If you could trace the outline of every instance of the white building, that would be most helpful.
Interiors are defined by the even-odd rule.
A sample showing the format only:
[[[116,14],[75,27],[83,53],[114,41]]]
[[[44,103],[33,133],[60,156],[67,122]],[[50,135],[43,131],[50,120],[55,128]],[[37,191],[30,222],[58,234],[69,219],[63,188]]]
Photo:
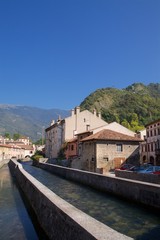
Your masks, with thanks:
[[[125,134],[129,136],[135,137],[135,132],[132,131],[120,124],[116,122],[111,122],[113,123],[106,124],[105,126],[99,127],[95,129],[93,129],[91,130],[92,134],[94,134],[102,130],[106,129],[114,131],[120,133]]]
[[[101,119],[101,114],[99,113],[97,114],[95,110],[92,114],[89,110],[80,111],[80,107],[76,107],[76,108],[71,110],[71,116],[66,118],[62,120],[58,118],[57,122],[52,121],[51,126],[46,129],[45,128],[46,135],[45,156],[48,158],[57,158],[59,151],[64,143],[69,140],[75,137],[76,134],[79,133],[92,129],[100,127],[103,127],[107,125],[107,124],[108,123]]]

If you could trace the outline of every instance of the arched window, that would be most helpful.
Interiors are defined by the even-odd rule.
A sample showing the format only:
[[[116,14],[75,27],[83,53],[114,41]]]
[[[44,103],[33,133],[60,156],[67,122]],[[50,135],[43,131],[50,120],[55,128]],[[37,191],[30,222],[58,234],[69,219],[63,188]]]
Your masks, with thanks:
[[[146,161],[146,156],[144,154],[143,159],[143,163],[147,162]]]

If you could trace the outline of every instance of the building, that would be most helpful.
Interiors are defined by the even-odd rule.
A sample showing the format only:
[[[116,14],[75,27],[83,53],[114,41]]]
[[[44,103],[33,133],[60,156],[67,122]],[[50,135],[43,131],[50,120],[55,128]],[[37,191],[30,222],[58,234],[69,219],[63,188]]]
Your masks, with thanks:
[[[25,150],[22,148],[18,146],[9,144],[0,144],[0,160],[11,159],[9,158],[16,157],[17,159],[24,158],[25,156]]]
[[[77,148],[78,146],[77,141],[77,137],[74,138],[67,142],[67,148],[65,152],[66,159],[73,159],[77,157],[77,151],[78,153]]]
[[[79,159],[81,163],[81,169],[94,172],[98,172],[103,170],[104,173],[116,168],[120,166],[123,162],[138,164],[139,160],[139,145],[142,140],[139,138],[127,135],[107,129],[104,129],[81,140],[81,151],[79,157]]]
[[[134,137],[136,133],[128,129],[120,124],[116,122],[112,122],[112,123],[107,124],[103,126],[99,127],[83,132],[76,134],[77,138],[77,142],[75,139],[74,142],[74,147],[72,142],[72,148],[73,150],[77,149],[77,153],[74,152],[74,156],[73,157],[73,152],[70,151],[71,146],[68,146],[69,145],[71,144],[69,140],[69,142],[67,142],[67,147],[65,154],[66,152],[67,159],[72,159],[74,157],[75,160],[75,157],[81,155],[82,150],[82,146],[81,140],[85,138],[102,130],[107,129],[111,130]],[[77,147],[76,145],[77,143]],[[77,160],[78,162],[78,159]]]
[[[31,145],[31,143],[29,137],[22,136],[21,138],[20,136],[20,138],[16,140],[10,139],[5,139],[5,143],[8,144],[23,145]]]
[[[150,123],[145,126],[146,128],[146,135],[145,139],[143,143],[141,143],[140,149],[141,163],[151,163],[155,165],[160,165],[160,119],[159,119]]]
[[[144,140],[145,140],[146,136],[146,129],[145,129],[138,131],[136,135],[138,137]]]
[[[18,159],[22,159],[28,156],[29,157],[30,157],[35,154],[36,149],[34,144],[31,143],[29,139],[29,137],[22,136],[22,137],[16,140],[6,138],[2,136],[0,136],[0,161],[3,160],[9,159],[13,157],[17,158]]]
[[[101,119],[101,114],[96,112],[95,109],[92,114],[89,110],[80,111],[80,107],[74,107],[76,108],[71,110],[71,116],[64,119],[59,118],[56,122],[52,121],[51,126],[45,129],[46,136],[45,152],[45,156],[50,159],[53,158],[57,158],[60,150],[62,146],[64,143],[69,141],[74,138],[79,133],[92,129],[105,126],[108,125],[106,124],[108,123]]]

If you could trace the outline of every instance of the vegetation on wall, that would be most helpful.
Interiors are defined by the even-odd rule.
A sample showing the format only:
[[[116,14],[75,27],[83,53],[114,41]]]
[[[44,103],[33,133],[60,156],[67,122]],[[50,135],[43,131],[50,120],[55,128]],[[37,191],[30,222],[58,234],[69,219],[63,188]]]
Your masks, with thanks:
[[[102,117],[105,121],[109,123],[115,121],[130,129],[134,131],[138,131],[144,128],[146,124],[152,121],[160,118],[160,84],[156,83],[156,84],[151,83],[147,86],[141,83],[135,83],[124,89],[109,88],[105,88],[99,89],[92,93],[80,104],[81,110],[88,109],[86,110],[92,111],[95,109],[99,112],[101,112]]]
[[[40,158],[44,158],[45,156],[43,152],[41,151],[36,151],[35,154],[30,158],[34,161],[39,161]]]
[[[65,153],[65,152],[67,148],[67,144],[66,141],[63,145],[62,143],[62,146],[59,151],[58,154],[58,159],[61,160],[65,159],[66,158]]]

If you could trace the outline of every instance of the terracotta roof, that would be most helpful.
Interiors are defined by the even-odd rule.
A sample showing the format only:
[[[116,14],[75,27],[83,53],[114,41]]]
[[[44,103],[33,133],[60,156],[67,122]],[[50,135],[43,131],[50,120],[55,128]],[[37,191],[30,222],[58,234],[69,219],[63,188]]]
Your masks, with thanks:
[[[73,138],[67,141],[67,143],[77,142],[75,141],[77,141],[77,137]]]
[[[82,142],[92,140],[115,140],[132,141],[136,141],[141,142],[142,140],[140,138],[136,137],[129,136],[124,134],[113,131],[108,129],[103,129],[105,130],[102,130],[85,138],[82,140],[81,140]]]
[[[24,145],[26,144],[22,145],[20,144],[19,146],[24,149],[27,150],[33,150],[33,145]]]
[[[87,133],[93,132],[91,131],[93,130],[89,131],[91,130],[87,131],[86,131],[75,134],[77,136]]]
[[[14,145],[8,144],[0,144],[0,147],[13,148],[17,149],[21,149],[22,148],[18,146],[13,144]]]

